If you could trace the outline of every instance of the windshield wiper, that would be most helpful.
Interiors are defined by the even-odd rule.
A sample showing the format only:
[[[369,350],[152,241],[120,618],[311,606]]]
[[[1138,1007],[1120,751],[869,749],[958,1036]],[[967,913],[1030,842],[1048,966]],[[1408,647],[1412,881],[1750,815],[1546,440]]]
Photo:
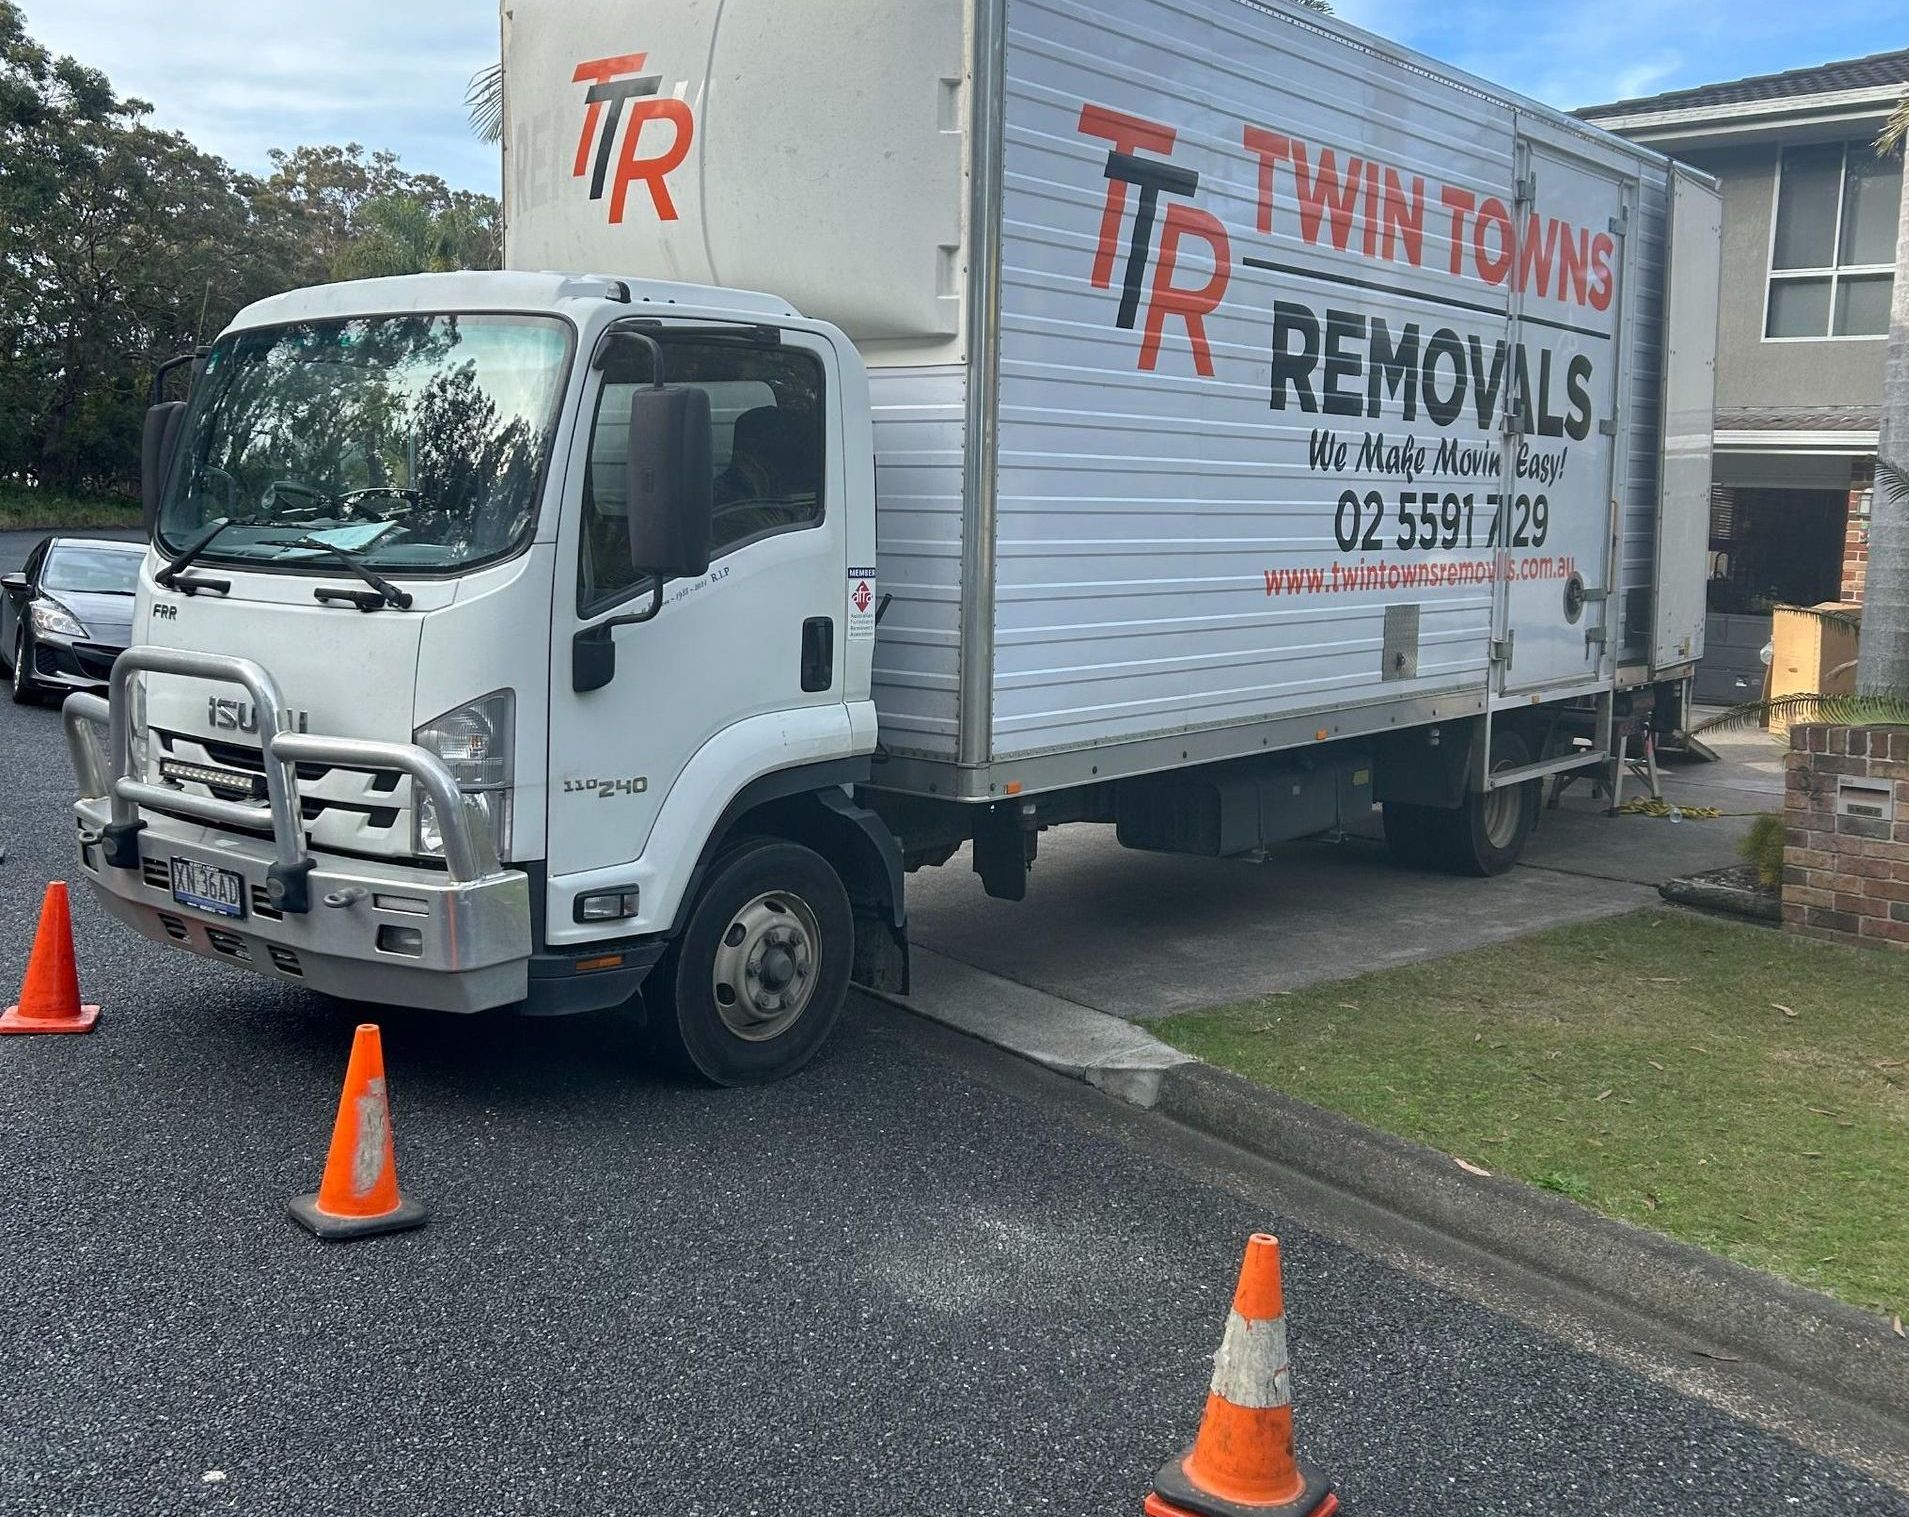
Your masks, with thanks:
[[[319,587],[313,593],[318,600],[347,599],[364,611],[374,610],[385,604],[407,611],[414,602],[411,594],[394,585],[346,549],[318,538],[307,536],[292,544],[293,548],[319,551],[334,558],[377,591],[377,598]]]
[[[156,582],[168,588],[175,588],[175,577],[188,566],[219,536],[228,528],[236,526],[257,526],[270,519],[256,514],[255,516],[222,518],[186,547],[171,558],[155,576]]]

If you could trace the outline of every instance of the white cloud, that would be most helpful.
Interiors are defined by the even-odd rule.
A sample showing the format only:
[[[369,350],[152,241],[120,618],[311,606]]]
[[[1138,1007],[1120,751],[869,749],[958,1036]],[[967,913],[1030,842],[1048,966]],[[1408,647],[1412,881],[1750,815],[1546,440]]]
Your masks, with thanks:
[[[244,170],[263,170],[268,149],[309,143],[354,141],[399,151],[408,169],[438,173],[455,185],[495,192],[498,174],[495,151],[476,141],[465,126],[462,100],[469,76],[497,56],[498,12],[483,0],[339,0],[294,4],[284,0],[179,0],[163,6],[148,0],[23,0],[29,32],[42,44],[106,72],[119,92],[154,103],[153,125],[177,129]]]

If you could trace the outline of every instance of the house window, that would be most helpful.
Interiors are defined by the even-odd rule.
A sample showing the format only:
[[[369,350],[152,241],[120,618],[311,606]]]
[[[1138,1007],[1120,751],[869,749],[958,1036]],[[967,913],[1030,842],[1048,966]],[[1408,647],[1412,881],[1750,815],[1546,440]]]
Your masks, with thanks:
[[[1900,160],[1879,158],[1865,143],[1811,145],[1787,149],[1781,154],[1765,335],[1771,339],[1887,336],[1902,172]]]

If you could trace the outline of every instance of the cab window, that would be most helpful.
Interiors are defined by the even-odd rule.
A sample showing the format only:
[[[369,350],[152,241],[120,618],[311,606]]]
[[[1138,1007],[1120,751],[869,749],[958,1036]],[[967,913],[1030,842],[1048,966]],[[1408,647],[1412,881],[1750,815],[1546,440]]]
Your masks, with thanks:
[[[816,526],[823,518],[825,436],[822,367],[810,353],[737,341],[664,341],[665,380],[702,389],[708,396],[712,421],[712,562],[764,538]],[[626,484],[628,423],[632,390],[652,383],[650,356],[639,345],[628,345],[605,375],[597,397],[584,485],[579,580],[579,611],[587,615],[649,586],[630,558]]]

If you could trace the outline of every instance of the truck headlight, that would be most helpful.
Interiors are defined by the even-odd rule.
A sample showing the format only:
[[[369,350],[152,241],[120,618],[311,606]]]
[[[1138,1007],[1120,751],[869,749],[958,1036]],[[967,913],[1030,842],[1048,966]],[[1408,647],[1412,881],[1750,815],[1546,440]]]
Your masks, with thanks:
[[[56,601],[40,598],[31,602],[30,615],[36,635],[84,638],[88,635],[86,629],[73,614]]]
[[[499,859],[509,858],[514,774],[514,691],[501,689],[437,717],[416,730],[412,741],[441,758],[464,793],[474,798],[487,819]],[[432,801],[419,790],[415,813],[415,843],[419,853],[434,856],[443,854],[442,822]]]

